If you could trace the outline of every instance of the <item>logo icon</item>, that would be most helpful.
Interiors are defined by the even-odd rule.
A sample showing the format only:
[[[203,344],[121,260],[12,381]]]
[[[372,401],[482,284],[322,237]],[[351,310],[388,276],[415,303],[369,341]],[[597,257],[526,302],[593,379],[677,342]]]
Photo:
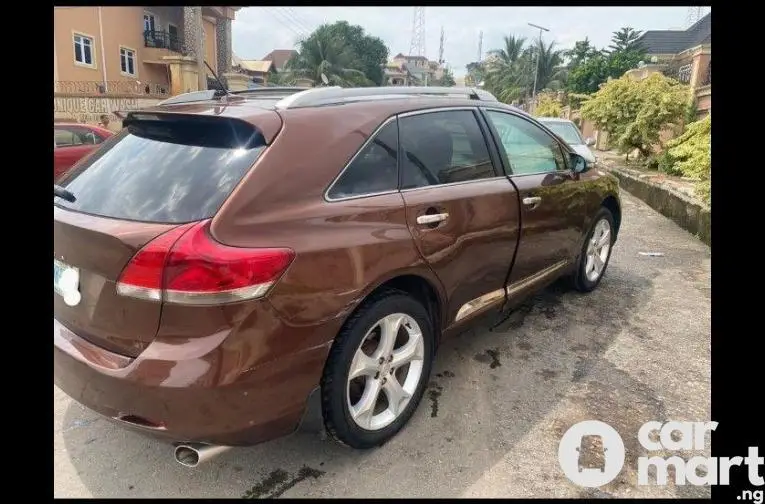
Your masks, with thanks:
[[[576,424],[569,428],[563,436],[559,445],[558,455],[559,463],[565,475],[574,483],[580,486],[592,488],[602,486],[614,480],[623,467],[625,459],[625,448],[621,436],[610,426],[602,421],[588,420]]]

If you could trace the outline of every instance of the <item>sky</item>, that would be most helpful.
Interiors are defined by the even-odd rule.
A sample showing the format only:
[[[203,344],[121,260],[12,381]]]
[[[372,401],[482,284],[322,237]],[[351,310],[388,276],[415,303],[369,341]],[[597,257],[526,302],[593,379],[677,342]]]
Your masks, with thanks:
[[[526,23],[538,24],[550,30],[542,35],[546,42],[553,40],[562,48],[572,47],[575,41],[588,37],[595,47],[608,47],[612,32],[626,26],[642,31],[687,28],[690,7],[425,7],[425,55],[432,60],[437,60],[442,26],[444,30],[444,58],[456,76],[465,75],[465,65],[478,59],[479,32],[483,32],[483,54],[502,45],[503,36],[511,34],[528,38],[539,37],[539,31]],[[414,7],[248,7],[240,9],[233,24],[233,51],[239,58],[259,60],[274,49],[292,49],[299,37],[307,35],[321,24],[344,20],[363,27],[367,33],[380,37],[388,46],[391,57],[400,52],[405,54],[409,52],[411,42]]]

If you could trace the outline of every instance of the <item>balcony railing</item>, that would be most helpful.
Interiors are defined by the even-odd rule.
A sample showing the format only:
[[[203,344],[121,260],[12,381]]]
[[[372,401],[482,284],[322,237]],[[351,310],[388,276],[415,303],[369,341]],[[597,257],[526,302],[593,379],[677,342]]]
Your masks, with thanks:
[[[167,49],[174,52],[180,53],[184,53],[184,45],[180,36],[166,31],[154,30],[146,30],[144,33],[144,45],[148,48],[154,48]]]
[[[672,78],[684,84],[689,84],[691,80],[691,76],[693,67],[693,63],[681,64],[676,63],[671,65],[663,71],[663,74],[668,77]]]
[[[54,92],[57,94],[78,97],[96,97],[101,96],[108,97],[113,96],[143,98],[160,98],[169,96],[169,85],[150,83],[139,81],[108,81],[104,82],[96,81],[54,81]]]

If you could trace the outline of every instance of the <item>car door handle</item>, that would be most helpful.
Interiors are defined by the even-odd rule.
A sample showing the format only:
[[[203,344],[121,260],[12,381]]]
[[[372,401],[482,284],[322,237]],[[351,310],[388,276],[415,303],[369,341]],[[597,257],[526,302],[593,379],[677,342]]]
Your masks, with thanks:
[[[540,204],[542,200],[541,197],[527,197],[523,198],[523,204],[527,206],[535,207]]]
[[[425,225],[433,224],[445,221],[449,217],[449,213],[441,213],[437,214],[427,214],[418,216],[416,220],[418,224]]]

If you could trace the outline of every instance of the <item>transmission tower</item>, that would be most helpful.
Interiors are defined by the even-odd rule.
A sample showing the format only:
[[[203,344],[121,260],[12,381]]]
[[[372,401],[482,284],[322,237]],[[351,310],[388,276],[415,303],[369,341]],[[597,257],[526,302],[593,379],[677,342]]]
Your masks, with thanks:
[[[412,28],[412,35],[409,54],[411,56],[425,56],[426,51],[425,42],[425,7],[414,7],[414,12]]]
[[[478,57],[477,61],[480,62],[482,61],[482,48],[483,30],[479,32],[478,52]]]
[[[438,60],[439,64],[443,64],[444,60],[443,58],[444,46],[444,29],[442,25],[441,30],[440,38],[439,51],[439,55]]]

